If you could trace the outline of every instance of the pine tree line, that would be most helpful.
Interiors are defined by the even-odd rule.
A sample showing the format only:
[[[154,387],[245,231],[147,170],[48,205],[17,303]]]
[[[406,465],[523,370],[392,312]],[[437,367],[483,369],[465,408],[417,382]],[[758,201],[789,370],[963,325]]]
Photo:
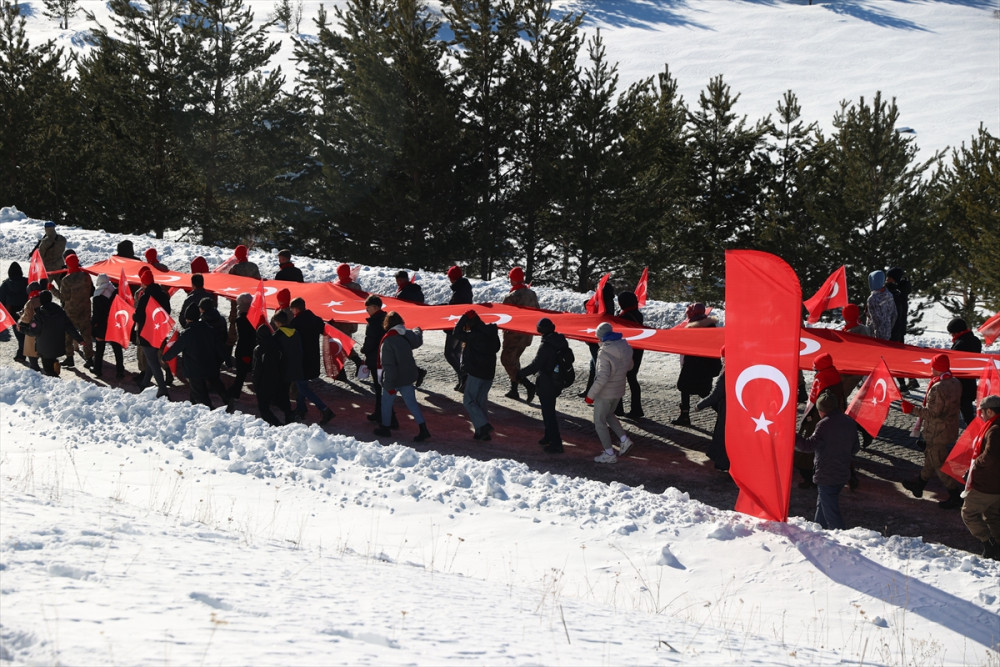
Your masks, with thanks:
[[[293,85],[270,63],[278,48],[241,0],[151,0],[144,7],[125,0],[109,0],[109,26],[90,16],[92,49],[70,57],[52,44],[29,45],[18,5],[2,0],[0,31],[0,200],[41,217],[124,234],[186,230],[202,242],[290,247],[298,253],[439,271],[456,262],[487,279],[518,263],[535,282],[587,291],[607,271],[624,287],[634,284],[643,266],[650,266],[650,290],[659,298],[718,300],[722,297],[725,248],[755,248],[775,253],[793,265],[809,295],[838,265],[847,264],[851,295],[866,295],[869,270],[904,266],[918,291],[937,295],[974,322],[974,306],[1000,307],[1000,141],[981,126],[968,144],[919,162],[915,140],[897,127],[899,110],[881,94],[840,104],[829,136],[803,120],[797,98],[788,90],[769,117],[753,121],[734,112],[739,96],[717,75],[691,105],[682,98],[669,69],[622,90],[599,33],[584,38],[581,14],[556,15],[549,0],[445,0],[438,14],[417,0],[350,0],[329,15],[321,8],[312,35],[295,37]]]

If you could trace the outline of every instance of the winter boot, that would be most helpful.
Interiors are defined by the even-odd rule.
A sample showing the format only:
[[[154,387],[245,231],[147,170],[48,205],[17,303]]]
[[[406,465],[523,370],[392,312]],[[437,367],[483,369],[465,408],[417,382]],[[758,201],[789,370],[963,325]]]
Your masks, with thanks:
[[[422,442],[430,439],[431,435],[427,428],[426,423],[421,423],[419,426],[419,433],[412,439],[416,442]]]
[[[670,422],[676,426],[690,426],[691,424],[690,418],[688,410],[681,410],[680,415],[675,419]]]
[[[38,357],[28,357],[28,360],[30,368],[38,372],[41,372],[41,367],[39,366]]]
[[[533,400],[536,394],[536,385],[526,380],[522,382],[526,389],[526,402],[529,403]]]
[[[915,498],[922,498],[924,488],[927,482],[918,476],[918,477],[912,480],[902,482],[903,487],[911,492]]]
[[[983,543],[983,547],[982,556],[986,558],[991,558],[995,560],[1000,560],[1000,545],[995,539],[991,538]]]
[[[517,381],[513,381],[511,384],[511,389],[504,396],[511,399],[519,400],[520,398]]]
[[[797,485],[801,489],[806,489],[813,488],[816,486],[813,480],[813,469],[801,468],[797,470],[804,479]]]
[[[953,509],[957,509],[961,507],[963,503],[963,500],[959,490],[955,489],[950,489],[948,492],[948,499],[938,502],[938,507],[944,510]]]

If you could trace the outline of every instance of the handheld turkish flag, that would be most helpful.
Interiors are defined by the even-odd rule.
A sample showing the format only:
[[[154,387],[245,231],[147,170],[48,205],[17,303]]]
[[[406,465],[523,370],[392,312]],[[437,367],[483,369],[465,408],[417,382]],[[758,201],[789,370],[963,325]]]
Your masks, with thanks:
[[[134,301],[131,289],[127,280],[124,267],[121,270],[118,286],[118,296],[130,306],[131,306],[134,313]]]
[[[599,282],[594,295],[587,303],[585,307],[585,312],[592,314],[603,314],[605,311],[605,305],[603,299],[603,292],[611,273],[604,275]]]
[[[155,299],[150,298],[147,302],[146,309],[146,315],[142,330],[140,332],[140,336],[147,341],[154,347],[159,348],[175,325],[174,321],[166,311],[157,303]]]
[[[260,279],[253,300],[247,314],[247,318],[250,324],[256,329],[262,324],[267,324],[267,315],[263,281]]]
[[[648,267],[644,267],[642,274],[636,288],[635,293],[639,309],[645,306],[647,299],[648,277]]]
[[[970,468],[973,456],[973,447],[976,439],[981,433],[986,423],[977,412],[976,416],[959,437],[946,460],[942,465],[941,470],[958,481],[964,483],[963,478]],[[1000,376],[994,363],[990,363],[984,370],[978,382],[976,404],[988,395],[1000,393]]]
[[[106,341],[120,344],[124,349],[129,347],[134,321],[134,306],[125,300],[120,290],[113,299],[109,313],[105,337]],[[129,292],[126,286],[125,293]]]
[[[231,268],[239,261],[235,254],[229,258],[219,265],[212,269],[212,273],[217,273],[228,274]]]
[[[354,347],[354,340],[347,334],[340,331],[331,325],[326,323],[324,331],[327,337],[327,344],[323,346],[323,356],[325,369],[328,376],[336,378],[344,368],[346,361]]]
[[[48,278],[48,276],[39,252],[36,248],[32,254],[30,259],[28,275],[29,283],[43,280]]]
[[[0,332],[5,331],[5,330],[14,326],[14,319],[7,309],[0,302]]]
[[[166,353],[179,338],[179,334],[175,325],[175,327],[171,329],[169,337],[163,346],[162,352]],[[176,375],[178,370],[178,358],[175,357],[166,362],[170,371]]]
[[[983,334],[985,343],[988,345],[992,345],[995,340],[1000,336],[1000,313],[997,313],[984,322],[977,330]]]
[[[730,473],[740,489],[735,510],[768,520],[785,521],[788,515],[796,418],[795,392],[800,344],[801,288],[794,271],[778,257],[760,251],[726,251],[725,323],[727,416],[726,423],[726,447],[731,463]]]
[[[844,307],[848,304],[845,267],[843,266],[833,272],[815,294],[809,299],[804,302],[808,315],[807,322],[812,323],[818,322],[822,313],[827,310]]]
[[[848,407],[846,414],[856,421],[858,425],[874,437],[877,436],[887,416],[891,402],[903,399],[891,375],[887,365],[883,359],[866,379]]]

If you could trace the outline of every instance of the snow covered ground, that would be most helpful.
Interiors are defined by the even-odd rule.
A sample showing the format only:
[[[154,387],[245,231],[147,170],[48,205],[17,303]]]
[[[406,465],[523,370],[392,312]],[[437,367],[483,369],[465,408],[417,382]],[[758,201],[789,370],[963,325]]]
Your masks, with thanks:
[[[47,378],[9,363],[10,344],[4,344],[0,380],[0,659],[17,664],[525,664],[766,663],[997,664],[1000,638],[1000,563],[915,538],[887,537],[865,528],[826,532],[799,517],[778,525],[704,505],[674,487],[658,495],[638,488],[560,475],[510,459],[478,460],[340,435],[335,424],[273,428],[251,415],[157,400],[152,389],[139,395],[73,378]],[[0,212],[0,259],[24,258],[42,225],[9,208]],[[109,255],[119,239],[100,232],[61,228],[86,264]],[[168,266],[184,267],[198,253],[214,264],[230,252],[166,240],[158,246]],[[367,290],[389,292],[394,268],[365,267],[360,280]],[[298,258],[309,280],[330,279],[339,260]],[[539,290],[543,306],[578,308],[586,295]],[[654,303],[647,309],[659,327],[674,324],[683,305]],[[420,279],[431,302],[446,300],[446,276],[426,274]],[[506,288],[498,281],[476,284],[477,301],[498,298]],[[670,381],[677,367],[654,364],[646,382]],[[257,251],[250,259],[271,268],[275,258]],[[138,250],[154,241],[133,236]]]
[[[798,517],[776,525],[705,505],[672,487],[661,493],[560,475],[508,459],[483,461],[358,439],[303,423],[274,430],[250,415],[168,402],[71,378],[46,379],[17,365],[0,365],[0,660],[16,664],[768,664],[1000,664],[1000,564],[916,538],[888,536],[864,528],[827,532]],[[806,118],[827,127],[840,102],[879,91],[895,98],[924,155],[968,140],[982,121],[995,134],[1000,123],[1000,27],[995,0],[816,0],[700,0],[644,2],[565,2],[590,13],[588,27],[600,26],[625,83],[658,73],[668,61],[688,102],[719,72],[741,97],[737,110],[755,119],[770,113],[786,88],[797,92]],[[40,223],[7,208],[0,216],[0,260],[24,260],[40,234]],[[198,253],[215,265],[232,251],[135,237],[137,250],[156,244],[167,266],[182,268]],[[107,257],[119,239],[96,232],[62,228],[85,264]],[[32,1],[31,40],[53,37],[69,48],[80,44],[81,19],[60,33]],[[367,291],[390,292],[395,267],[365,267],[359,280]],[[309,280],[331,279],[341,258],[295,258]],[[683,305],[652,302],[645,310],[649,324],[668,327],[682,317]],[[542,307],[579,311],[585,295],[541,289]],[[671,355],[656,355],[642,367],[650,383],[676,375]],[[429,303],[446,301],[448,281],[441,275],[421,276]],[[917,345],[947,347],[940,312]],[[507,290],[504,280],[475,284],[476,301],[496,300]],[[271,268],[275,258],[255,252],[250,259]],[[263,19],[273,2],[249,2]],[[104,3],[84,0],[81,5],[100,14]]]

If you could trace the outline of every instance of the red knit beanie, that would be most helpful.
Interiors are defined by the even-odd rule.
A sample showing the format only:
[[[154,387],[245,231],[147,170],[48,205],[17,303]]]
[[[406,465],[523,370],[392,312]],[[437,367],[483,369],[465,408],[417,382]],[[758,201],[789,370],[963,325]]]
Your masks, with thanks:
[[[525,277],[523,269],[519,266],[515,266],[510,270],[509,275],[509,279],[512,284],[519,284],[524,282]]]
[[[280,309],[288,308],[291,298],[289,289],[283,288],[277,292],[276,296]]]
[[[248,250],[246,246],[241,244],[236,247],[234,251],[235,256],[239,262],[246,262],[248,257]]]
[[[818,371],[833,367],[833,361],[832,356],[828,353],[824,353],[815,357],[813,364],[813,368]]]
[[[447,271],[447,276],[451,282],[455,282],[463,277],[463,273],[460,267],[456,266],[451,266]]]
[[[144,255],[147,262],[151,264],[156,262],[157,258],[157,253],[156,249],[151,247],[146,250]]]
[[[78,256],[74,253],[66,256],[65,261],[67,268],[68,272],[73,273],[80,271],[80,264]]]
[[[950,371],[950,360],[948,356],[944,354],[937,354],[932,359],[931,363],[932,369],[943,373]]]
[[[849,303],[842,308],[842,316],[845,322],[850,325],[857,325],[860,313],[859,308],[856,304]]]
[[[351,268],[347,263],[343,263],[338,266],[337,271],[338,277],[341,282],[346,283],[351,281]]]
[[[206,259],[201,256],[196,256],[191,262],[191,273],[206,273],[210,272],[210,269]]]
[[[151,270],[144,271],[140,271],[139,278],[140,276],[140,281],[143,286],[148,286],[154,283],[154,278]]]

